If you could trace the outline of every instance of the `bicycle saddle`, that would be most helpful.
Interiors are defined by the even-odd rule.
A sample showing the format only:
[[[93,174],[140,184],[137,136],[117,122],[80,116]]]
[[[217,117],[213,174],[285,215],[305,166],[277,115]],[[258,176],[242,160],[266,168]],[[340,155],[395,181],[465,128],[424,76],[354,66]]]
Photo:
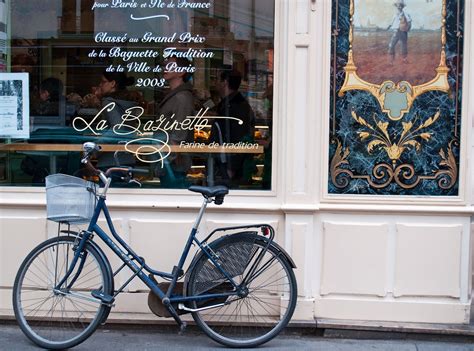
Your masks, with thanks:
[[[229,189],[225,186],[220,185],[222,186],[203,187],[205,186],[191,186],[187,189],[193,192],[201,193],[204,196],[208,198],[213,197],[224,197],[227,193],[228,195]]]

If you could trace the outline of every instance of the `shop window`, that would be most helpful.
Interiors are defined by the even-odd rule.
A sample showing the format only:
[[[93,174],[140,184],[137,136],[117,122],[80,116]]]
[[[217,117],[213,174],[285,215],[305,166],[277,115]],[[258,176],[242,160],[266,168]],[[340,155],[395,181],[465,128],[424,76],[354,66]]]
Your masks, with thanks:
[[[82,142],[94,141],[102,145],[104,151],[93,160],[100,169],[119,164],[146,170],[141,179],[145,188],[185,188],[192,184],[205,185],[227,184],[234,189],[270,190],[271,186],[272,148],[274,24],[274,0],[4,0],[0,0],[0,73],[0,98],[12,105],[8,109],[0,106],[0,112],[13,117],[13,132],[0,120],[0,181],[3,186],[43,185],[46,175],[58,172],[91,178],[80,162]],[[6,88],[15,83],[16,91]],[[114,186],[131,186],[117,182]]]

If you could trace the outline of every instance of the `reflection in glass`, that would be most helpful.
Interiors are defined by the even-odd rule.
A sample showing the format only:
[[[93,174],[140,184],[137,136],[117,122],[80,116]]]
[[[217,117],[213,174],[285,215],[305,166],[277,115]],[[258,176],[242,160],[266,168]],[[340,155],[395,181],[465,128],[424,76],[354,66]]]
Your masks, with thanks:
[[[89,0],[11,0],[10,15],[10,33],[7,43],[11,56],[11,64],[6,68],[8,72],[28,72],[30,79],[31,135],[29,140],[3,140],[3,155],[9,155],[0,159],[2,174],[0,178],[4,185],[42,184],[46,174],[60,172],[87,177],[79,162],[80,151],[63,145],[79,145],[87,139],[118,146],[107,149],[110,161],[117,163],[131,155],[122,152],[113,158],[113,150],[123,148],[120,143],[131,139],[110,132],[113,126],[101,111],[104,107],[100,86],[104,71],[122,69],[126,75],[134,80],[134,84],[127,86],[127,101],[133,102],[133,106],[126,106],[119,113],[124,116],[128,108],[132,108],[129,117],[135,119],[141,129],[134,131],[133,136],[150,142],[157,134],[152,128],[160,124],[160,104],[171,89],[163,74],[169,68],[165,59],[174,55],[188,57],[192,70],[191,82],[194,100],[194,113],[202,116],[208,122],[192,130],[190,142],[204,145],[206,151],[179,149],[177,144],[171,145],[170,160],[184,157],[192,161],[183,182],[172,187],[186,187],[191,184],[214,185],[219,183],[218,170],[222,155],[218,152],[209,152],[209,144],[213,141],[222,146],[218,139],[211,137],[212,126],[223,110],[222,105],[225,97],[220,90],[221,77],[224,72],[239,72],[241,79],[238,91],[252,112],[251,125],[245,127],[252,132],[244,137],[243,142],[252,144],[257,151],[244,153],[245,157],[239,156],[230,149],[224,150],[225,158],[246,160],[242,166],[246,174],[227,183],[235,189],[271,189],[274,21],[274,0],[215,0],[194,2],[208,5],[198,8],[152,8],[153,1],[135,1],[139,4],[149,4],[144,7],[113,8],[111,1],[108,6],[92,8],[97,2]],[[143,177],[144,187],[163,187],[164,183],[146,156],[134,160],[133,166],[149,169],[149,176]],[[75,129],[73,123],[75,117],[81,117]],[[27,144],[16,148],[16,143]],[[230,138],[231,143],[239,142]]]

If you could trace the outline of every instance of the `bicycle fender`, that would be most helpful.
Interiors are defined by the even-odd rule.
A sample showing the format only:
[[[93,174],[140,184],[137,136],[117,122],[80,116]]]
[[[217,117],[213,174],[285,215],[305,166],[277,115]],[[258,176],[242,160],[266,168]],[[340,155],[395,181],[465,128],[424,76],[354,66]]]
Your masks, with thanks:
[[[279,251],[283,254],[288,261],[290,265],[293,269],[296,269],[297,267],[294,261],[284,248],[282,248],[279,244],[274,241],[273,241],[271,245],[273,246]]]

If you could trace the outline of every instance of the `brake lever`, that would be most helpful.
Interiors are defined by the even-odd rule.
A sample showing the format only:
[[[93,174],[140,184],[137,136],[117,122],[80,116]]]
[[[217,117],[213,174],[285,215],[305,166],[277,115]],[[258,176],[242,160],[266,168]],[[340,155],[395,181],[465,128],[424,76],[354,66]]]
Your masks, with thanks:
[[[91,154],[87,152],[87,153],[85,152],[83,157],[81,158],[81,162],[82,164],[86,164],[88,162],[90,155]]]

